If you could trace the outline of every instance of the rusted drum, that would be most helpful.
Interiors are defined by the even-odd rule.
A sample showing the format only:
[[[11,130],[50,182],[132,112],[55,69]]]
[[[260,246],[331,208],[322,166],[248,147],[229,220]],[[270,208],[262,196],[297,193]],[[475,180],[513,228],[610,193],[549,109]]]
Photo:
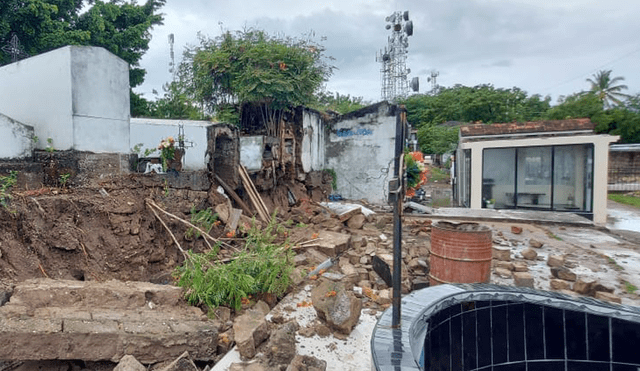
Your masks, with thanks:
[[[492,236],[490,228],[476,223],[454,223],[441,221],[432,224],[431,235],[430,269],[429,276],[430,286],[445,283],[488,283],[490,279],[492,254]]]

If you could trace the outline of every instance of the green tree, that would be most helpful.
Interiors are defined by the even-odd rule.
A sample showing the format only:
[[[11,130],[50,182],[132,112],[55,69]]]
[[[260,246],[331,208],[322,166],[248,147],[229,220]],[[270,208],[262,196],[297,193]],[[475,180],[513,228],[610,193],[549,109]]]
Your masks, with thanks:
[[[140,6],[135,1],[115,0],[106,1],[98,0],[1,0],[0,5],[0,43],[7,44],[14,33],[19,39],[21,46],[28,55],[35,55],[68,45],[83,45],[102,46],[130,64],[130,87],[136,87],[144,81],[145,71],[139,67],[139,62],[143,54],[148,50],[151,37],[150,31],[153,26],[162,24],[163,16],[158,12],[167,0],[148,0]],[[137,113],[144,112],[145,100],[131,91],[131,111]],[[0,53],[0,65],[11,63],[11,56],[7,53]],[[84,5],[91,5],[84,13],[80,13]]]
[[[612,70],[602,70],[593,75],[593,80],[591,77],[585,80],[591,84],[590,92],[593,92],[605,105],[608,108],[614,105],[620,105],[624,99],[626,99],[630,96],[621,92],[629,88],[625,84],[617,84],[625,79],[622,76],[611,78],[611,74]]]
[[[322,46],[312,41],[311,38],[301,39],[271,36],[260,30],[249,29],[235,32],[227,32],[214,39],[200,37],[200,45],[186,49],[181,65],[178,70],[179,84],[183,86],[190,99],[198,103],[206,114],[215,114],[237,112],[244,102],[259,106],[262,114],[262,121],[266,124],[275,124],[284,112],[292,107],[312,104],[315,99],[314,94],[331,75],[333,67],[328,64]]]
[[[418,129],[417,136],[421,152],[428,154],[443,154],[454,150],[458,141],[459,127],[448,127],[436,125],[426,125]]]
[[[603,103],[595,93],[591,92],[587,93],[579,93],[571,95],[562,99],[559,104],[549,109],[545,115],[545,118],[551,120],[561,120],[575,118],[590,118],[592,119],[603,112]]]
[[[316,94],[317,101],[311,107],[325,112],[329,110],[344,114],[360,109],[371,103],[366,101],[361,97],[351,97],[348,93],[347,95],[325,91],[321,91]]]

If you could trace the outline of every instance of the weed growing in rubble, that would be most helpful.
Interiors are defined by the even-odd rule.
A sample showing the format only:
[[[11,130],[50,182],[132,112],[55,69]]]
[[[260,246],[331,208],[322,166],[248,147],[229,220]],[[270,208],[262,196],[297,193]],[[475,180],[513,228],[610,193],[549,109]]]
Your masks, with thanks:
[[[616,260],[610,257],[607,257],[609,264],[613,265],[614,269],[620,271],[624,270],[624,268],[617,263]]]
[[[624,282],[626,291],[631,294],[638,290],[638,287],[628,282]]]
[[[59,182],[62,188],[65,188],[68,182],[71,175],[70,173],[60,174]]]
[[[214,213],[211,208],[203,209],[205,210],[196,211],[195,207],[191,207],[191,223],[203,230],[209,233],[218,218],[218,214]],[[194,238],[196,239],[201,236],[200,232],[190,227],[185,233],[185,238],[190,239]]]
[[[330,175],[332,179],[331,182],[332,190],[336,191],[337,189],[337,175],[334,169],[324,169],[324,173],[325,172]]]
[[[46,152],[51,153],[55,152],[55,148],[53,146],[53,140],[50,136],[48,139],[47,137],[47,146],[45,149]]]
[[[281,243],[275,243],[278,231],[282,226],[277,223],[274,215],[267,227],[261,230],[255,225],[248,230],[243,250],[235,255],[232,261],[227,263],[220,262],[213,251],[201,254],[189,253],[189,259],[181,266],[176,269],[173,276],[177,278],[177,285],[186,289],[186,300],[193,305],[205,305],[210,308],[226,305],[239,310],[242,305],[242,300],[250,295],[261,293],[271,293],[277,296],[284,294],[291,284],[290,276],[294,268],[293,261],[293,252],[288,248],[289,243],[288,239]]]
[[[17,176],[18,172],[16,171],[10,171],[9,175],[5,176],[0,176],[0,203],[3,207],[8,208],[9,200],[13,197],[9,193],[9,189],[14,186],[17,180]]]

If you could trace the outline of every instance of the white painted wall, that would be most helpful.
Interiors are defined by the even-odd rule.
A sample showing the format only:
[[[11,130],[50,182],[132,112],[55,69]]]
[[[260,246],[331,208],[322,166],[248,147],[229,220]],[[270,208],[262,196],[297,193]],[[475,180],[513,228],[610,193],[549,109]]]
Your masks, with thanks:
[[[606,225],[607,211],[606,207],[607,201],[608,162],[609,144],[618,140],[620,136],[602,135],[575,135],[567,136],[528,138],[501,140],[490,140],[460,143],[459,150],[471,149],[471,192],[470,209],[482,209],[482,157],[484,148],[497,148],[562,145],[594,143],[594,150],[593,211],[594,223],[598,225]]]
[[[388,197],[388,183],[392,176],[394,166],[396,117],[390,106],[385,103],[379,105],[377,111],[368,113],[360,117],[355,117],[338,122],[331,127],[330,133],[326,139],[326,146],[325,153],[326,163],[325,168],[334,170],[337,175],[337,193],[348,199],[365,199],[373,203],[385,203]]]
[[[325,125],[319,114],[316,112],[305,109],[303,112],[302,126],[303,124],[303,135],[301,147],[301,159],[303,171],[307,173],[311,171],[317,171],[325,169]]]
[[[21,159],[31,156],[33,148],[33,139],[34,128],[30,126],[22,124],[4,115],[0,114],[0,138],[2,138],[2,145],[0,145],[0,159]]]
[[[68,46],[0,67],[0,112],[24,124],[33,126],[35,135],[38,139],[37,148],[44,149],[48,146],[47,138],[51,138],[53,147],[59,150],[72,149],[95,152],[114,152],[127,153],[129,149],[129,87],[127,63],[102,48],[94,47]]]
[[[207,148],[207,128],[215,124],[207,121],[175,120],[141,118],[132,118],[130,121],[130,139],[132,148],[137,144],[141,144],[141,154],[143,155],[146,148],[150,149],[157,148],[161,141],[169,136],[173,136],[176,141],[178,140],[179,126],[184,124],[184,130],[186,145],[185,155],[183,158],[183,169],[192,171],[201,170],[207,170],[206,152]],[[150,156],[159,157],[159,152],[157,151]]]
[[[262,169],[262,161],[264,150],[264,136],[244,136],[239,138],[240,148],[240,163],[249,171],[258,171]]]

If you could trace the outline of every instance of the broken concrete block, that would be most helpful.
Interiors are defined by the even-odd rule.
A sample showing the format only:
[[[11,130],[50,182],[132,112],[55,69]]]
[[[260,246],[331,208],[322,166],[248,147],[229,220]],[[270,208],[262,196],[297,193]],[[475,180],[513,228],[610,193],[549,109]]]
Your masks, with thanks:
[[[383,289],[378,292],[378,295],[376,299],[376,302],[381,305],[391,304],[392,300],[392,290],[390,289]]]
[[[511,226],[511,232],[514,234],[520,234],[524,231],[523,230],[521,227],[515,226]]]
[[[265,352],[265,354],[269,360],[269,364],[273,366],[278,365],[288,365],[293,359],[296,354],[296,342],[295,335],[299,327],[298,323],[295,321],[288,322],[278,329],[270,336]]]
[[[160,371],[199,371],[198,367],[194,363],[190,358],[188,352],[185,351],[182,355],[166,367],[161,369]]]
[[[576,274],[574,273],[570,270],[564,267],[551,267],[550,270],[553,277],[556,278],[568,281],[575,282],[577,278]]]
[[[233,327],[237,348],[242,358],[249,359],[253,358],[256,353],[256,349],[262,342],[268,338],[269,334],[266,320],[261,312],[250,310],[235,319]]]
[[[557,291],[562,290],[566,290],[570,289],[570,283],[567,281],[559,279],[551,279],[550,282],[550,288]]]
[[[143,365],[137,361],[135,357],[131,355],[125,355],[116,366],[112,371],[145,371],[148,369]]]
[[[352,240],[351,235],[347,234],[340,233],[327,231],[320,231],[319,234],[318,246],[316,248],[322,253],[330,257],[335,257],[352,247],[351,246],[351,242]]]
[[[350,264],[345,264],[347,265],[342,266],[341,270],[345,277],[346,281],[355,284],[360,280],[360,276],[357,270],[354,266]]]
[[[364,215],[362,214],[358,214],[353,216],[348,219],[347,224],[348,228],[353,229],[362,229],[363,226],[366,219]]]
[[[498,268],[504,269],[509,271],[513,271],[515,270],[515,266],[512,262],[500,261],[494,261],[496,262],[495,267]]]
[[[547,262],[548,267],[559,267],[564,266],[565,260],[563,256],[553,255],[549,255]]]
[[[511,251],[509,248],[499,247],[494,246],[492,249],[493,258],[498,260],[501,261],[510,261],[511,259]]]
[[[362,306],[362,301],[355,296],[352,292],[346,290],[344,284],[337,282],[324,281],[314,289],[311,294],[313,306],[316,311],[319,318],[325,321],[329,327],[337,331],[345,334],[349,334],[358,322]]]
[[[574,291],[579,294],[592,296],[594,293],[594,286],[596,285],[596,281],[592,279],[586,279],[580,278],[575,281],[575,282],[573,286],[573,291]]]
[[[327,364],[326,361],[317,358],[313,356],[304,355],[296,355],[289,366],[287,367],[286,371],[326,371]]]
[[[522,249],[521,254],[525,259],[530,260],[534,260],[536,259],[538,254],[537,253],[536,251],[530,248],[527,248],[523,250]]]
[[[529,245],[534,248],[541,248],[544,244],[541,242],[532,238],[529,242]]]
[[[533,277],[530,273],[526,272],[515,272],[513,274],[515,286],[524,287],[534,288],[534,281]]]
[[[512,273],[510,270],[498,267],[494,269],[494,274],[502,278],[510,278],[512,277]]]
[[[614,288],[608,287],[600,283],[595,283],[593,286],[593,291],[596,292],[605,292],[612,293],[615,291]]]
[[[266,368],[261,363],[257,362],[254,362],[250,363],[234,363],[229,366],[228,371],[266,371]]]
[[[514,271],[519,272],[528,272],[529,270],[528,266],[526,263],[522,262],[515,262],[514,265]]]
[[[621,298],[612,293],[601,291],[597,291],[595,294],[595,298],[601,300],[620,304],[622,303]]]

